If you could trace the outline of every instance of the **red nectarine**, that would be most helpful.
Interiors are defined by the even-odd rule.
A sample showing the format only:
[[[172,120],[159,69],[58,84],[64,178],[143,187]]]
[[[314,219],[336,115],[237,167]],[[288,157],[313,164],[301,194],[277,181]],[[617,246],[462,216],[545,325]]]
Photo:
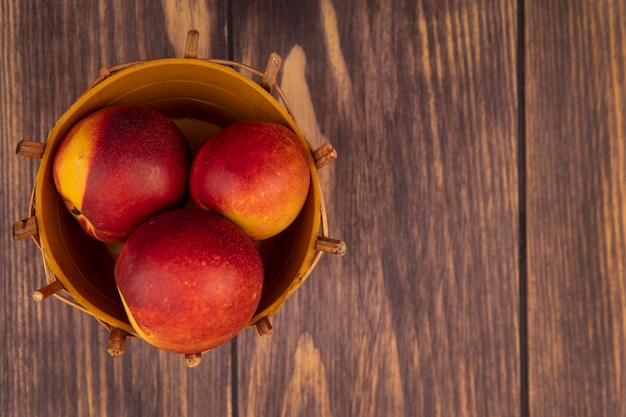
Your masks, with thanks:
[[[157,111],[144,107],[114,106],[99,110],[87,116],[74,125],[63,139],[55,153],[53,171],[55,184],[65,204],[88,234],[97,239],[107,242],[120,242],[126,239],[139,224],[160,212],[184,204],[187,196],[187,182],[191,156],[188,143],[182,133],[172,121]]]
[[[219,131],[202,146],[193,159],[189,181],[191,199],[198,207],[218,212],[239,226],[254,240],[263,240],[279,233],[292,223],[301,210],[307,197],[310,183],[310,174],[309,163],[304,149],[295,133],[286,127],[275,122],[263,122],[245,121],[232,124]]]
[[[250,320],[259,304],[263,281],[263,266],[261,258],[252,241],[235,225],[219,215],[195,208],[173,210],[160,214],[138,227],[125,243],[116,261],[114,276],[131,324],[141,338],[160,349],[185,354],[201,353],[232,339]]]

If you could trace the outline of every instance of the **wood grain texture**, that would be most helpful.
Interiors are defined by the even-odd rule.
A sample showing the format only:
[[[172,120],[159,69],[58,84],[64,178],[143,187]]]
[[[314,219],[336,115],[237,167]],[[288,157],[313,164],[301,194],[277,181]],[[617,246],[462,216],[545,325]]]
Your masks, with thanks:
[[[616,416],[626,414],[626,292],[624,271],[626,255],[626,72],[626,7],[622,0],[572,2],[560,1],[526,1],[526,78],[528,272],[529,363],[530,413],[539,416]]]
[[[278,0],[259,3],[233,1],[233,48],[236,59],[261,67],[273,50],[285,57],[282,82],[302,130],[315,145],[328,138],[338,150],[339,160],[322,170],[322,185],[326,195],[332,235],[345,240],[349,251],[344,258],[325,257],[305,284],[273,318],[274,336],[268,342],[246,333],[239,340],[239,416],[273,415],[278,416],[380,416],[438,416],[519,415],[521,407],[518,332],[518,217],[515,50],[516,3],[503,1],[447,1],[341,2],[328,0],[300,3]]]
[[[36,305],[30,295],[45,283],[41,257],[33,241],[12,241],[11,230],[13,222],[26,216],[38,161],[18,158],[14,152],[17,142],[22,139],[45,141],[47,133],[62,114],[96,77],[100,68],[132,60],[179,56],[187,30],[193,25],[204,31],[200,50],[225,56],[228,50],[223,29],[226,23],[225,7],[214,2],[197,2],[205,11],[202,20],[191,21],[191,16],[179,12],[169,2],[146,4],[122,1],[84,2],[4,1],[0,2],[0,41],[2,57],[0,61],[0,128],[2,167],[2,178],[1,281],[0,325],[3,337],[0,374],[0,415],[9,417],[30,416],[179,416],[232,415],[231,346],[226,345],[206,356],[201,366],[192,370],[186,368],[180,356],[160,352],[137,340],[128,340],[125,355],[120,358],[110,358],[106,351],[108,332],[92,318],[52,298]]]
[[[626,285],[624,279],[626,252],[626,5],[620,0],[489,0],[269,1],[165,0],[149,2],[0,0],[0,141],[2,162],[0,318],[4,349],[0,357],[0,416],[382,416],[618,416],[626,414]],[[266,341],[250,330],[206,356],[198,368],[186,369],[180,356],[159,352],[140,341],[128,340],[125,356],[113,359],[106,352],[108,334],[94,319],[53,299],[36,304],[30,295],[45,283],[40,254],[32,241],[14,242],[11,236],[12,223],[25,217],[39,162],[14,156],[18,140],[44,140],[50,128],[97,75],[99,68],[131,60],[181,56],[187,29],[200,29],[199,57],[233,58],[261,69],[274,50],[284,58],[280,81],[302,130],[314,146],[330,140],[340,158],[320,171],[332,236],[346,241],[349,253],[343,258],[325,255],[309,279],[273,318],[274,336]]]

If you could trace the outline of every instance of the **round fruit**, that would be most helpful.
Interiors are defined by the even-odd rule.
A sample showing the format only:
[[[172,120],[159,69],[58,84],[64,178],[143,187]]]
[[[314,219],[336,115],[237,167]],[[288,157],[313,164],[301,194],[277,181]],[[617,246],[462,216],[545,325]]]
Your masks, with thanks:
[[[233,124],[224,128],[203,144],[194,158],[189,179],[191,199],[196,206],[220,213],[243,229],[246,234],[255,240],[261,240],[276,235],[292,223],[301,210],[307,198],[311,176],[307,156],[297,136],[289,129],[277,123],[245,121]]]
[[[72,127],[60,144],[55,154],[53,165],[54,182],[66,206],[78,220],[84,230],[93,237],[105,242],[123,242],[139,224],[162,211],[183,205],[187,195],[187,181],[191,157],[188,143],[182,133],[172,121],[162,114],[149,108],[122,106],[115,106],[102,109],[85,117]]]
[[[236,226],[219,215],[194,208],[173,210],[160,214],[138,227],[125,243],[116,262],[114,276],[131,324],[141,338],[160,349],[183,354],[202,353],[231,339],[248,324],[259,304],[263,281],[263,268],[262,261],[252,241]]]

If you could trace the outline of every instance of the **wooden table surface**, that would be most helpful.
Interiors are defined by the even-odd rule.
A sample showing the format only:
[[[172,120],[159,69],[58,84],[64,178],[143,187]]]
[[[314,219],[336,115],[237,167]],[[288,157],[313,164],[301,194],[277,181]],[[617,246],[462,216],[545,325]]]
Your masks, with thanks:
[[[0,136],[2,164],[1,360],[0,415],[5,416],[521,416],[624,416],[626,409],[626,4],[621,0],[519,0],[241,1],[98,1],[0,0]],[[161,352],[136,339],[127,341],[126,354],[114,359],[105,351],[109,333],[93,318],[54,299],[35,304],[30,295],[45,283],[40,254],[32,240],[13,241],[13,223],[28,216],[29,198],[40,161],[16,157],[14,148],[20,139],[45,141],[48,131],[104,67],[132,60],[183,56],[186,31],[200,30],[199,56],[232,59],[261,68],[272,51],[284,57],[280,80],[302,130],[314,146],[329,140],[338,151],[338,160],[320,171],[332,235],[347,242],[345,257],[324,256],[312,275],[273,318],[274,336],[266,341],[251,330],[206,355],[198,368],[186,369],[179,356]]]

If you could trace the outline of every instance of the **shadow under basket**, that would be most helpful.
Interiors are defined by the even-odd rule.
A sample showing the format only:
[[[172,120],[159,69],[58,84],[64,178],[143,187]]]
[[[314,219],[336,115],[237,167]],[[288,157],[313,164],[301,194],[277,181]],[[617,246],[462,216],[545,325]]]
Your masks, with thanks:
[[[268,337],[273,333],[269,318],[281,308],[285,301],[303,282],[314,268],[324,252],[341,255],[346,251],[344,242],[329,237],[326,213],[317,170],[336,158],[335,151],[328,142],[314,150],[302,134],[290,112],[288,104],[276,81],[282,60],[277,54],[271,54],[264,72],[236,62],[196,58],[198,33],[190,30],[185,47],[185,57],[132,62],[101,70],[98,78],[59,119],[45,142],[20,141],[15,152],[20,156],[41,159],[30,205],[29,217],[15,223],[13,234],[17,240],[31,236],[41,250],[47,282],[45,286],[34,293],[35,300],[39,301],[52,295],[93,316],[112,332],[107,350],[113,357],[124,353],[124,343],[127,335],[135,336],[119,296],[113,275],[115,255],[108,246],[88,236],[66,208],[54,185],[52,163],[57,146],[72,126],[87,115],[107,106],[130,105],[149,107],[161,112],[173,120],[186,136],[194,153],[209,138],[223,127],[241,120],[272,121],[285,125],[295,132],[307,154],[311,173],[311,183],[306,202],[298,217],[287,229],[276,236],[262,242],[259,246],[265,269],[263,290],[259,306],[247,327],[255,326],[261,336]],[[200,354],[186,356],[188,366],[194,366],[199,362]]]

